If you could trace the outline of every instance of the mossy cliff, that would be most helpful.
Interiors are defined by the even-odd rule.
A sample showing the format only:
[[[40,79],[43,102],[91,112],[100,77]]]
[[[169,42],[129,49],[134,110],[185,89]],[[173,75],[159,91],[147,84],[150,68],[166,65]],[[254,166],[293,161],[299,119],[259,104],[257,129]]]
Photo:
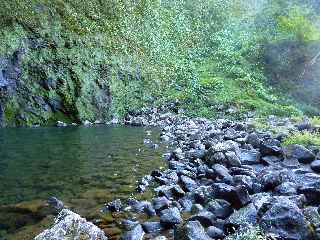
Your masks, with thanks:
[[[191,115],[214,117],[221,111],[236,109],[236,116],[252,111],[259,115],[275,114],[288,115],[301,113],[295,101],[290,99],[291,94],[285,91],[270,89],[270,83],[282,89],[291,84],[286,72],[300,62],[284,61],[279,64],[278,59],[293,57],[289,54],[280,55],[287,48],[280,45],[287,41],[299,43],[296,58],[304,56],[307,60],[315,53],[305,53],[299,46],[317,45],[320,35],[313,21],[315,16],[313,2],[308,6],[301,6],[300,1],[259,1],[259,4],[253,4],[248,1],[220,1],[216,0],[204,1],[163,1],[143,0],[139,1],[115,0],[100,1],[46,0],[5,0],[0,3],[0,116],[2,125],[12,126],[17,125],[50,124],[58,120],[80,122],[86,120],[105,120],[115,117],[122,117],[129,112],[134,112],[146,105],[154,105],[175,101]],[[307,74],[316,85],[317,76]],[[270,57],[270,48],[279,50]],[[306,94],[296,93],[304,99]],[[302,69],[294,75],[300,76]],[[275,69],[272,64],[280,67]],[[318,99],[315,90],[313,94]]]

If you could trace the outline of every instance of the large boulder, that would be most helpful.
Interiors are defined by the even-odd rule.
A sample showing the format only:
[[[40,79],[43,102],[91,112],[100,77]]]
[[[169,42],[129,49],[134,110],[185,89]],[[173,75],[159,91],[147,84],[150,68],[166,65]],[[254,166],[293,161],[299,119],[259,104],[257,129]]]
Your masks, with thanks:
[[[288,239],[299,240],[312,239],[312,234],[311,234],[308,221],[305,218],[302,212],[295,203],[285,198],[279,198],[278,200],[270,204],[265,211],[260,220],[260,225],[263,230],[267,233],[273,234],[277,239]]]
[[[247,150],[243,149],[245,150],[241,150],[240,157],[241,164],[250,165],[258,164],[260,163],[260,159],[261,155],[258,151],[254,150]]]

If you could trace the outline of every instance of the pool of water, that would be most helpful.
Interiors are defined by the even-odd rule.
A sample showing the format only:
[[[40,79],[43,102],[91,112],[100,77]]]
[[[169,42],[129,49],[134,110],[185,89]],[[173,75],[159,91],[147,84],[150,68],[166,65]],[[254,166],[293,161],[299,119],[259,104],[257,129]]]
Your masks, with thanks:
[[[159,135],[159,130],[128,127],[110,127],[103,126],[99,127],[41,128],[0,129],[0,216],[0,237],[3,231],[14,232],[26,227],[30,223],[26,221],[17,225],[14,218],[18,218],[11,212],[17,213],[33,211],[35,203],[44,201],[51,196],[55,196],[70,204],[75,209],[85,214],[95,208],[101,207],[103,202],[109,201],[117,197],[128,197],[134,192],[138,179],[156,168],[161,168],[165,164],[161,157],[165,149],[161,145],[156,150],[144,144],[144,138],[149,138],[156,142]],[[8,225],[5,214],[9,214],[16,229]],[[33,220],[32,223],[36,224],[43,219]],[[33,205],[26,207],[22,211],[20,206],[28,205]],[[17,205],[21,211],[16,210]],[[4,208],[8,213],[4,213]]]

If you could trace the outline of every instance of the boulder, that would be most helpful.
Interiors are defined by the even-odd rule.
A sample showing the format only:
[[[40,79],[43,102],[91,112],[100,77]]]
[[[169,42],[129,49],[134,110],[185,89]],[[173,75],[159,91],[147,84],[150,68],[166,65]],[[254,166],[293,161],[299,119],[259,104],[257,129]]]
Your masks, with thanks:
[[[143,238],[145,234],[145,233],[141,225],[140,224],[136,225],[132,230],[126,232],[121,236],[120,240],[143,240]]]
[[[316,160],[312,162],[311,165],[311,169],[316,172],[319,173],[320,173],[320,160]]]
[[[144,222],[142,225],[143,230],[147,233],[149,234],[150,233],[160,233],[163,229],[163,227],[160,222]]]
[[[249,194],[247,190],[244,186],[240,186],[236,187],[222,183],[216,183],[211,187],[213,187],[213,191],[215,198],[218,198],[223,199],[231,203],[234,208],[238,209],[250,203],[250,198]]]
[[[290,145],[284,148],[284,154],[287,159],[296,159],[301,163],[305,164],[310,163],[315,160],[316,157],[314,153],[303,146],[295,144],[294,145]]]
[[[320,181],[315,181],[317,182],[312,182],[299,187],[298,189],[298,193],[303,194],[306,198],[308,204],[313,205],[319,205],[320,203]]]
[[[260,227],[267,233],[272,234],[278,239],[295,239],[297,240],[312,239],[310,231],[309,224],[306,220],[302,212],[295,203],[284,198],[273,202],[269,206],[265,212],[262,216],[260,220]]]
[[[198,186],[198,185],[194,180],[189,177],[185,176],[180,176],[180,180],[182,184],[182,186],[186,191],[191,192],[197,188]]]
[[[260,162],[260,153],[258,151],[254,150],[241,150],[240,157],[241,164],[248,165],[252,165],[261,163]]]
[[[221,231],[221,229],[214,226],[210,226],[207,230],[207,234],[210,238],[215,239],[223,239],[225,238],[225,234],[224,233],[222,229]]]
[[[210,201],[207,205],[207,207],[208,211],[212,212],[217,218],[225,219],[226,218],[232,214],[233,210],[230,203],[222,199],[217,199]]]
[[[177,224],[179,224],[183,221],[180,214],[179,209],[175,207],[167,209],[161,211],[160,214],[160,220],[161,224],[162,224],[167,227],[172,227]]]
[[[203,210],[192,216],[187,220],[190,221],[199,221],[203,227],[208,227],[213,225],[216,218],[216,216],[211,212],[204,210]]]
[[[165,197],[157,197],[152,200],[152,204],[153,204],[155,210],[160,211],[164,209],[168,208],[171,202]]]
[[[78,238],[82,236],[89,240],[107,240],[107,238],[102,230],[100,229],[92,223],[87,221],[83,218],[77,214],[67,209],[63,209],[56,218],[54,226],[52,228],[45,230],[37,236],[36,235],[35,240],[41,240],[64,239],[68,239],[71,237]]]
[[[210,237],[209,237],[200,223],[201,222],[195,221],[190,221],[186,223],[187,224],[177,226],[177,227],[174,234],[174,239],[185,240],[210,240]]]

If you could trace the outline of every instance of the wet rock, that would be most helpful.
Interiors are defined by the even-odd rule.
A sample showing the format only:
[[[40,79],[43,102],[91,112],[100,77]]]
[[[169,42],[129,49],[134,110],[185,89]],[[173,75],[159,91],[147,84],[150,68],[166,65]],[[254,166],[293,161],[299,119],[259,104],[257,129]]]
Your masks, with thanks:
[[[222,183],[216,183],[212,185],[213,189],[214,197],[218,198],[223,199],[231,203],[234,208],[238,209],[250,203],[250,197],[247,190],[244,186],[240,186],[236,187]]]
[[[290,145],[284,148],[284,154],[287,159],[297,159],[299,162],[304,164],[311,163],[315,158],[316,157],[314,153],[303,146],[294,144],[296,145]]]
[[[261,228],[266,232],[273,234],[276,238],[285,239],[312,239],[309,226],[308,228],[308,223],[304,217],[302,212],[297,205],[292,202],[287,200],[288,199],[285,199],[274,202],[264,214],[261,218],[260,223]]]
[[[260,153],[258,151],[252,150],[241,150],[240,157],[241,164],[250,165],[259,164],[260,162]]]
[[[180,180],[182,184],[182,186],[186,191],[191,192],[197,188],[198,186],[198,185],[194,180],[189,177],[186,176],[182,176],[181,175]]]
[[[174,239],[185,240],[210,240],[210,238],[206,233],[200,222],[196,221],[190,221],[186,223],[187,224],[177,226],[177,227],[174,234]]]
[[[207,206],[208,211],[212,212],[217,218],[225,219],[226,218],[232,214],[233,210],[230,203],[222,199],[217,199],[210,201]]]
[[[44,231],[34,238],[37,240],[42,240],[63,239],[67,239],[74,236],[81,236],[79,235],[85,236],[85,239],[92,240],[107,240],[107,238],[102,230],[101,230],[92,223],[87,221],[83,218],[71,211],[67,209],[63,209],[57,217],[55,221],[55,225],[51,228]],[[71,235],[72,232],[72,236]]]
[[[311,169],[316,172],[319,173],[320,173],[320,160],[316,160],[312,162],[311,165]]]
[[[203,227],[208,227],[213,225],[216,218],[216,216],[212,213],[208,211],[203,210],[192,216],[187,220],[190,221],[199,221]]]
[[[210,238],[215,239],[223,239],[225,238],[225,234],[224,234],[223,230],[220,229],[214,226],[210,226],[207,230],[207,234]]]
[[[68,125],[68,124],[61,121],[57,121],[56,126],[57,127],[67,127]]]
[[[171,227],[177,224],[179,224],[183,221],[182,219],[179,211],[178,208],[174,207],[172,208],[166,209],[161,211],[160,214],[160,221],[164,226]]]
[[[60,212],[64,207],[64,203],[55,197],[50,197],[47,202],[48,202],[49,206],[53,207],[56,210],[54,211]]]
[[[142,225],[143,228],[146,233],[160,233],[163,229],[163,227],[160,222],[144,222]]]
[[[120,239],[123,240],[142,240],[145,234],[145,232],[143,230],[142,226],[139,224],[132,229],[133,230],[128,231],[122,235]]]

